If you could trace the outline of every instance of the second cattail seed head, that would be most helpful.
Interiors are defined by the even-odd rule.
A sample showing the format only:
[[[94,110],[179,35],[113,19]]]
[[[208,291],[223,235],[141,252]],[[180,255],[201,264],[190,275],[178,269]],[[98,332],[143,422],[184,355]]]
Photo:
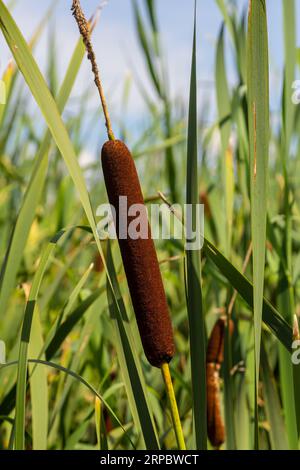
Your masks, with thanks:
[[[210,336],[207,348],[206,363],[206,377],[207,399],[207,426],[208,436],[211,443],[215,448],[219,448],[225,441],[225,427],[221,411],[220,384],[220,369],[224,359],[224,351],[225,335],[227,319],[226,317],[221,317],[214,326]],[[229,323],[229,332],[231,336],[233,334],[234,324],[230,318]]]

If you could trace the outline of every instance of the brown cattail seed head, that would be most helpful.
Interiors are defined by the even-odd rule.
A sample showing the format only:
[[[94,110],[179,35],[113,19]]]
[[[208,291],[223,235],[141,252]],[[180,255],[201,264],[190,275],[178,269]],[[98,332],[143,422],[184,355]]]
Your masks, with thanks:
[[[220,394],[219,381],[219,367],[221,366],[211,363],[207,363],[206,366],[207,395],[207,427],[208,437],[211,443],[214,447],[219,448],[225,441],[225,428],[221,412]]]
[[[127,196],[127,209],[137,203],[145,208],[143,197],[134,161],[128,149],[124,143],[118,140],[113,140],[105,143],[102,150],[102,165],[106,187],[110,204],[115,208],[116,214],[115,223],[122,257],[131,297],[144,350],[147,358],[152,365],[158,367],[172,359],[175,350],[172,327],[157,257],[148,222],[146,229],[148,237],[133,239],[127,234],[124,238],[119,236],[120,219],[128,215],[119,210],[119,196]],[[135,218],[128,216],[126,224],[127,232],[130,224]]]
[[[220,384],[220,376],[219,376],[221,365],[224,359],[224,353],[225,331],[227,321],[227,317],[221,317],[214,326],[210,336],[207,349],[206,364],[207,410],[207,427],[209,440],[214,447],[219,448],[225,441],[225,428],[221,411]],[[229,323],[229,332],[232,336],[234,328],[234,323],[230,318]]]
[[[206,362],[213,363],[222,364],[224,357],[224,341],[225,337],[226,317],[221,317],[214,326],[210,336],[207,348]],[[233,335],[234,324],[231,318],[229,322],[230,335]]]

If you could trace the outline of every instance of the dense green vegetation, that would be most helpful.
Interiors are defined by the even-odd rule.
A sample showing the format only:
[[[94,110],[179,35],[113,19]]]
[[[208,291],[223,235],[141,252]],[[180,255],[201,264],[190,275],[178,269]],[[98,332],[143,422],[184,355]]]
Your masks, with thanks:
[[[136,162],[146,202],[195,203],[201,201],[205,206],[205,242],[202,251],[184,252],[184,240],[157,240],[156,245],[173,324],[176,349],[170,368],[187,448],[193,449],[212,448],[206,436],[206,387],[205,354],[207,338],[220,314],[231,317],[235,326],[233,335],[225,334],[225,356],[221,370],[220,391],[227,438],[221,449],[298,449],[300,425],[300,368],[291,361],[292,343],[299,335],[296,316],[300,314],[299,196],[300,108],[292,103],[293,85],[300,63],[296,43],[296,1],[282,0],[285,65],[282,75],[282,107],[280,119],[270,113],[267,21],[265,0],[250,0],[249,16],[240,15],[223,0],[216,0],[224,19],[216,45],[215,62],[215,82],[218,116],[212,126],[203,127],[205,109],[197,117],[197,24],[191,52],[190,100],[184,108],[170,97],[154,0],[132,1],[137,37],[153,89],[151,95],[141,87],[147,108],[147,129],[134,141],[126,120],[121,120],[121,137],[131,149]],[[43,77],[34,59],[34,49],[45,26],[43,22],[28,44],[13,19],[13,11],[0,0],[0,27],[14,58],[2,77],[7,89],[7,102],[0,106],[0,336],[6,347],[6,363],[0,366],[0,448],[53,449],[173,449],[177,447],[166,392],[160,371],[150,366],[143,353],[117,242],[100,242],[96,231],[96,208],[107,200],[99,156],[88,166],[79,166],[78,157],[88,138],[84,125],[99,126],[99,121],[85,114],[85,88],[80,99],[80,112],[76,118],[63,114],[85,55],[84,45],[79,37],[61,85],[56,87],[56,57],[49,52],[49,76]],[[234,51],[237,81],[233,88],[228,81],[225,35]],[[35,120],[28,106],[28,88],[37,105]],[[211,156],[216,139],[220,141],[217,158]],[[199,15],[209,2],[199,2]],[[129,84],[124,82],[124,107]],[[41,134],[41,113],[44,119],[45,132]],[[169,215],[164,211],[162,225]]]

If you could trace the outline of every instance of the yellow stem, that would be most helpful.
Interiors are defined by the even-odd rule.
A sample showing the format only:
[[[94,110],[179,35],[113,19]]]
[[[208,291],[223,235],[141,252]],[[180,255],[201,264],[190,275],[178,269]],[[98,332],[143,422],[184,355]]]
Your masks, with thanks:
[[[173,386],[169,366],[167,363],[162,364],[161,369],[166,388],[167,395],[168,395],[171,412],[172,420],[176,437],[177,442],[179,450],[186,450],[186,447],[182,429],[179,413]]]

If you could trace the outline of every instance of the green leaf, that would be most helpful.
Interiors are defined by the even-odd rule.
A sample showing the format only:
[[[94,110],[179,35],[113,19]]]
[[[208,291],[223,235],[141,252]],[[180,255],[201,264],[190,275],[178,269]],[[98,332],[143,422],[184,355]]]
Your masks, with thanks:
[[[281,156],[284,179],[284,202],[285,224],[284,242],[285,250],[283,250],[285,260],[282,261],[282,275],[286,282],[286,289],[281,294],[279,299],[285,307],[285,317],[290,324],[293,325],[295,310],[296,312],[294,286],[292,281],[293,273],[293,251],[292,232],[293,228],[292,223],[293,207],[290,201],[290,195],[292,188],[290,172],[290,151],[294,128],[295,112],[296,108],[291,98],[292,92],[292,86],[296,76],[296,8],[294,0],[287,0],[282,2],[283,14],[284,38],[285,62],[284,80],[283,101],[283,129],[281,147]],[[290,449],[298,449],[298,444],[300,424],[297,402],[300,390],[300,381],[296,374],[299,373],[299,368],[294,367],[284,351],[280,351],[280,359],[281,381],[284,411]]]
[[[265,0],[251,0],[249,8],[247,52],[248,56],[247,71],[249,128],[251,188],[251,226],[253,249],[254,324],[255,348],[255,362],[256,386],[258,389],[259,373],[261,332],[264,280],[266,234],[267,202],[267,185],[269,142],[269,75],[267,17]]]
[[[225,254],[230,257],[231,241],[232,237],[233,217],[234,183],[233,155],[229,143],[231,128],[231,121],[228,120],[220,126],[221,142],[222,146],[221,164],[223,179],[223,187],[225,198],[225,211],[223,212],[225,219],[225,230],[222,231],[225,235]],[[231,103],[225,66],[224,47],[224,26],[222,25],[218,40],[216,59],[216,69],[215,73],[216,81],[216,87],[217,101],[219,116],[219,121],[222,122],[227,116],[231,114]]]
[[[34,365],[30,364],[29,366],[30,380],[30,393],[32,413],[32,430],[33,450],[47,450],[48,421],[48,390],[47,373],[46,369],[38,366],[34,370]],[[28,355],[31,357],[38,357],[43,347],[43,340],[42,327],[40,319],[39,310],[36,304],[33,315],[31,333],[31,340],[28,347]],[[43,355],[41,358],[45,359]]]
[[[284,137],[286,148],[285,158],[288,159],[290,142],[293,130],[295,111],[296,107],[293,103],[291,98],[293,90],[292,85],[296,78],[295,72],[296,64],[296,15],[295,0],[282,0],[284,35],[285,59],[285,68],[284,91],[284,117],[283,115],[284,123]]]
[[[275,381],[269,366],[267,353],[263,342],[262,341],[261,356],[261,362],[263,389],[263,394],[267,416],[270,426],[270,438],[273,450],[287,450],[288,446],[287,437],[283,419],[280,401],[276,387]]]
[[[103,409],[101,401],[97,398],[96,397],[95,404],[95,419],[97,438],[98,446],[99,450],[108,450],[108,446],[106,432],[105,423],[103,413]]]
[[[160,97],[162,97],[162,93],[160,79],[158,74],[156,65],[153,59],[153,53],[150,42],[147,36],[146,29],[143,20],[136,2],[134,1],[133,3],[134,17],[139,40],[144,53],[148,69],[154,85],[157,92]]]
[[[192,387],[193,413],[196,449],[206,449],[207,445],[206,402],[206,343],[204,317],[202,301],[201,274],[201,265],[200,250],[186,250],[187,303],[189,324]],[[197,225],[197,218],[199,215],[197,211],[199,200],[198,174],[197,131],[197,88],[196,65],[196,2],[195,5],[194,33],[192,59],[190,91],[188,133],[187,152],[187,160],[186,203],[192,207],[192,216],[189,222],[190,226],[194,229]]]
[[[25,421],[25,408],[26,396],[27,374],[28,352],[28,347],[30,339],[31,329],[33,317],[40,286],[43,276],[55,247],[55,243],[51,242],[45,247],[38,268],[35,274],[26,306],[25,310],[20,343],[17,380],[16,401],[15,426],[15,446],[16,450],[24,450]]]

